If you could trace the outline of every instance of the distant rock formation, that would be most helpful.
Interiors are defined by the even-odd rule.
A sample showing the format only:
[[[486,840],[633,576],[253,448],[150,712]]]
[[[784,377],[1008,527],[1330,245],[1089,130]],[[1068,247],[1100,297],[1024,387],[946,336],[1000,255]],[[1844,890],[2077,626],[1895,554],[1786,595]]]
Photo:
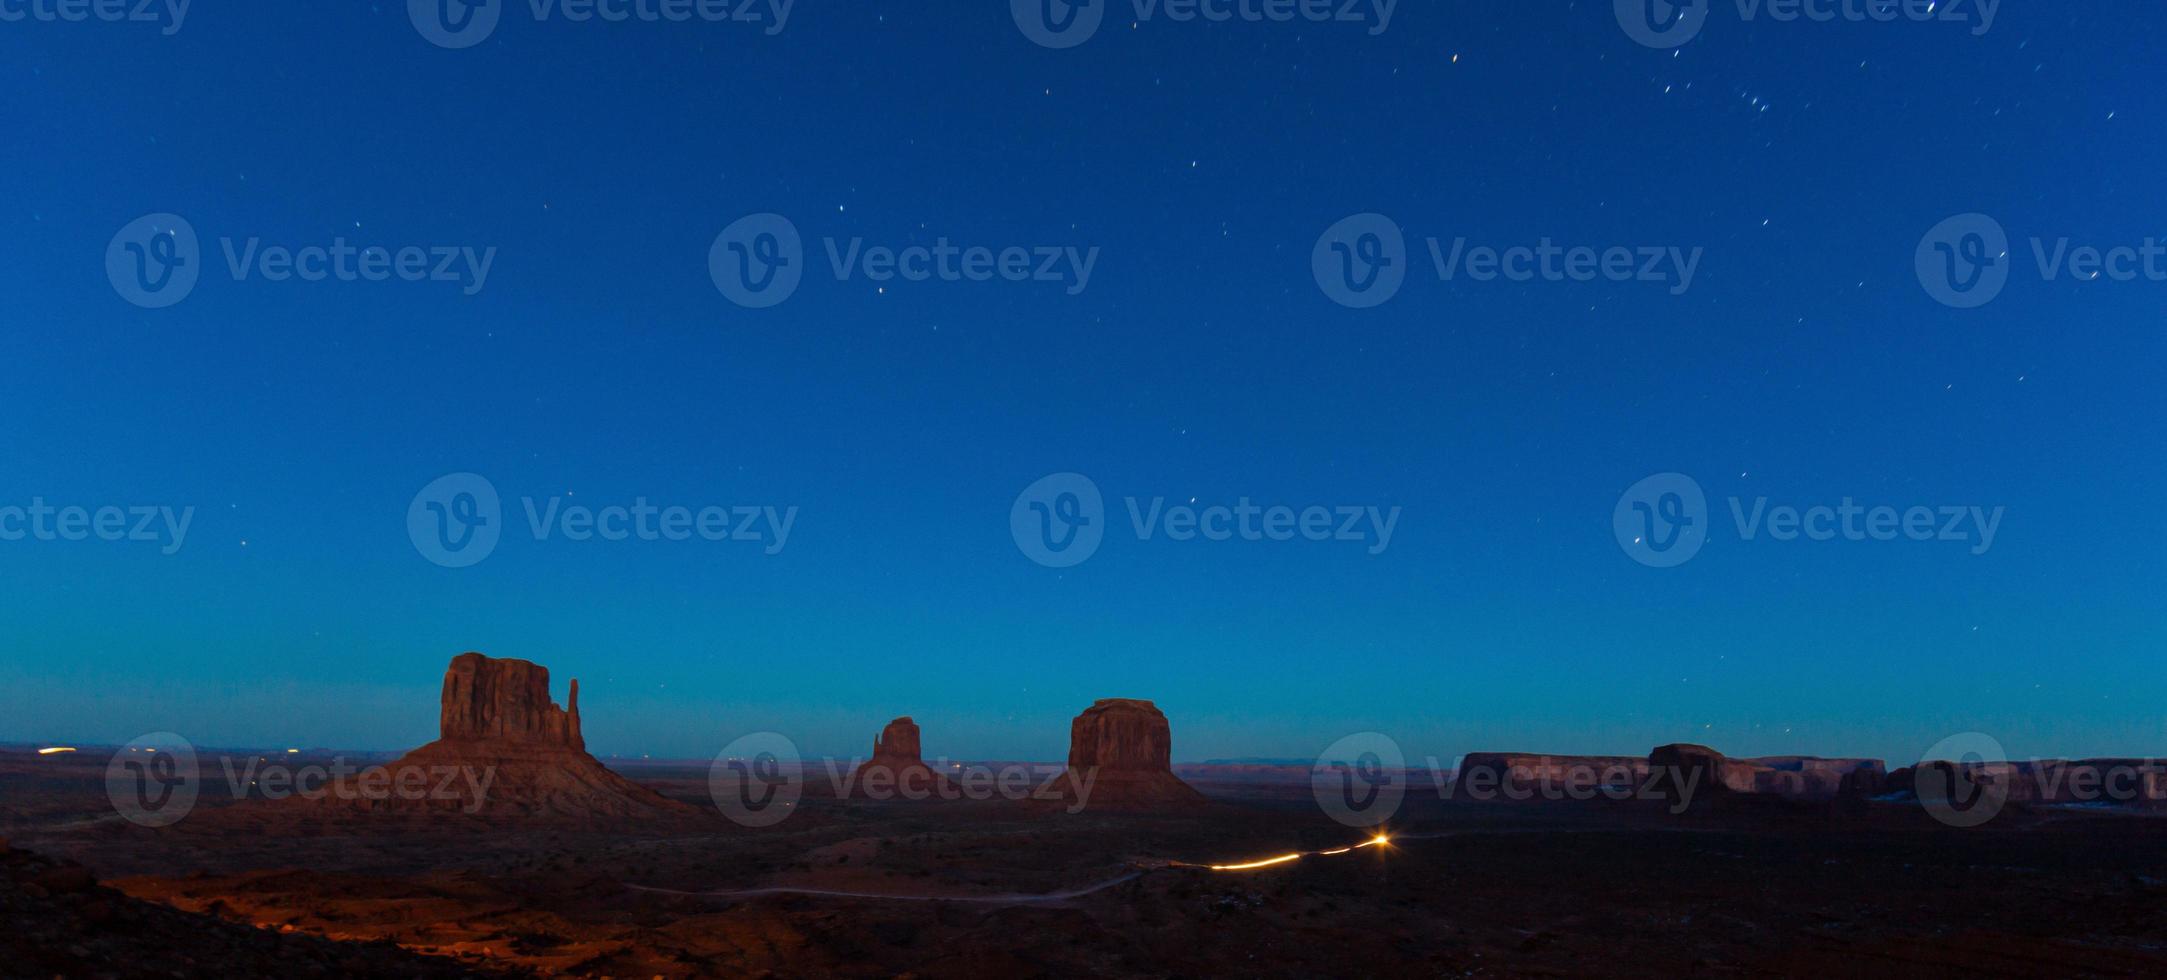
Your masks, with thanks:
[[[1205,797],[1172,773],[1170,725],[1162,712],[1148,700],[1116,698],[1099,700],[1072,721],[1071,744],[1063,793],[1089,809],[1141,809],[1196,805],[1205,802]]]
[[[586,752],[577,705],[577,680],[571,682],[568,708],[551,701],[547,668],[525,661],[465,653],[454,658],[445,674],[441,696],[440,739],[416,749],[388,765],[337,777],[311,794],[286,798],[279,814],[298,817],[352,814],[474,817],[490,821],[507,819],[574,820],[692,816],[699,809],[664,797],[614,773]],[[236,807],[238,818],[253,819],[255,807]]]
[[[1654,797],[1676,805],[1704,803],[1723,793],[1753,792],[1754,774],[1751,766],[1735,766],[1721,753],[1707,746],[1687,743],[1678,743],[1654,748],[1648,757],[1649,787]]]
[[[1931,761],[1889,773],[1882,788],[1887,795],[1925,800],[1952,793],[1962,797],[1990,791],[2006,803],[2037,805],[2088,805],[2167,810],[2167,759],[2109,758],[2105,759],[1967,762]]]
[[[920,729],[911,717],[905,716],[890,721],[876,738],[871,758],[855,770],[850,786],[850,795],[855,798],[920,800],[938,798],[953,798],[945,778],[933,772],[922,760]]]
[[[1562,799],[1591,788],[1638,789],[1647,777],[1648,759],[1636,756],[1565,756],[1516,753],[1477,752],[1464,757],[1458,769],[1454,797],[1479,801],[1496,800]]]
[[[1848,778],[1856,789],[1878,787],[1884,770],[1880,760],[1791,756],[1733,759],[1709,747],[1682,743],[1656,748],[1647,757],[1558,755],[1482,752],[1466,755],[1457,770],[1454,798],[1480,801],[1579,800],[1643,798],[1675,800],[1686,786],[1697,794],[1711,787],[1720,792],[1810,800],[1838,799]]]
[[[523,660],[491,658],[473,651],[455,657],[446,672],[441,699],[440,737],[449,740],[488,740],[512,743],[532,743],[585,751],[578,710],[578,680],[570,682],[567,708],[560,708],[550,699],[548,669]]]

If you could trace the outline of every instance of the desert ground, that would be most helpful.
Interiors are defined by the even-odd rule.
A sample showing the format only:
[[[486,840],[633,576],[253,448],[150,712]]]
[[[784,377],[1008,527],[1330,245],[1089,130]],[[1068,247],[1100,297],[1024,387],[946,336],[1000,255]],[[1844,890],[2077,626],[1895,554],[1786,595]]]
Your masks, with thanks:
[[[346,972],[622,976],[1580,976],[1584,975],[2167,976],[2167,820],[2115,811],[2013,806],[1985,828],[1944,827],[1914,805],[1841,806],[1743,797],[1680,815],[1652,802],[1473,803],[1416,787],[1384,832],[1390,843],[1237,871],[1199,867],[1350,847],[1373,835],[1328,820],[1306,796],[1306,772],[1247,766],[1181,768],[1211,802],[1179,813],[1065,811],[1026,803],[865,801],[837,797],[813,780],[791,819],[754,830],[724,820],[709,803],[705,763],[624,767],[638,784],[699,811],[697,818],[606,825],[382,815],[269,818],[207,798],[187,821],[156,830],[114,816],[98,751],[52,756],[0,751],[0,836],[7,838],[4,976],[297,975]]]

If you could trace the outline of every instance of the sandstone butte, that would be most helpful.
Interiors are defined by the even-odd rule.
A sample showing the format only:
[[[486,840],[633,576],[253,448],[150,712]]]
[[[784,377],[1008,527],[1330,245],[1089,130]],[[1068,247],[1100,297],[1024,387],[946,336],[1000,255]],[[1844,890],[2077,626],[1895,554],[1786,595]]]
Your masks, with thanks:
[[[567,707],[559,707],[550,697],[548,668],[523,660],[494,658],[471,652],[455,656],[446,672],[441,693],[440,738],[388,764],[388,787],[427,786],[426,792],[398,792],[327,794],[311,801],[295,796],[296,802],[374,814],[466,815],[488,819],[543,819],[646,818],[697,814],[698,808],[665,798],[607,769],[586,751],[579,712],[577,679],[570,682]],[[477,794],[467,773],[487,776],[486,789]]]
[[[1151,701],[1121,698],[1100,699],[1073,720],[1071,728],[1071,749],[1061,789],[1065,798],[1082,801],[1086,809],[1136,809],[1202,805],[1207,798],[1172,773],[1170,726],[1165,716]]]
[[[887,724],[876,738],[871,758],[856,769],[850,787],[850,795],[857,798],[917,800],[947,798],[944,794],[953,792],[945,777],[933,772],[922,760],[921,729],[910,716],[896,718]]]

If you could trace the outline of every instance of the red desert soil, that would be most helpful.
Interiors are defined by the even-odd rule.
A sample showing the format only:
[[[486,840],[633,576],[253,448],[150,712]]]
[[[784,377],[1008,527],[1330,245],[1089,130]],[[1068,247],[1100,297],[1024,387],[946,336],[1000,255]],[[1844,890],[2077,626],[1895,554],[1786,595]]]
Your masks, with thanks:
[[[193,913],[347,941],[390,940],[412,952],[584,976],[1173,976],[1236,973],[1265,977],[1691,975],[1994,976],[2162,976],[2167,962],[2167,820],[2014,808],[1988,830],[1947,829],[1912,807],[1878,805],[1862,811],[1778,801],[1737,800],[1672,817],[1658,804],[1479,804],[1410,798],[1388,845],[1239,873],[1165,867],[1169,861],[1224,863],[1344,846],[1363,836],[1319,817],[1314,806],[1230,800],[1205,813],[1049,815],[999,804],[875,803],[808,796],[805,812],[774,828],[472,832],[385,831],[326,840],[104,826],[42,836],[39,847],[133,876],[114,883],[130,895]],[[701,771],[689,766],[658,785],[693,785]],[[896,896],[886,899],[810,894],[825,891]]]
[[[387,976],[422,977],[525,976],[529,972],[506,964],[467,964],[454,959],[418,955],[386,942],[342,942],[291,929],[256,928],[131,897],[99,884],[87,868],[17,849],[0,839],[0,977],[199,976],[298,977],[311,976]]]

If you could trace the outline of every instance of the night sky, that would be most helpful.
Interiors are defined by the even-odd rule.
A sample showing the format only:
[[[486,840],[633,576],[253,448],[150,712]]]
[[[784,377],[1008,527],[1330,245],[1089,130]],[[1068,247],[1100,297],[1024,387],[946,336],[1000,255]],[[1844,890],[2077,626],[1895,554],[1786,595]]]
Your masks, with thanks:
[[[533,660],[581,683],[586,735],[596,752],[703,758],[743,733],[781,731],[810,753],[863,753],[887,718],[915,715],[929,757],[1061,759],[1070,718],[1100,696],[1153,698],[1172,718],[1176,758],[1310,757],[1344,734],[1383,731],[1415,759],[1481,750],[1629,753],[1684,739],[1738,754],[1872,755],[1907,762],[1949,734],[1987,732],[2020,757],[2163,752],[2166,281],[2039,269],[2034,247],[2138,248],[2167,236],[2167,12],[2154,2],[2003,3],[1992,22],[1782,22],[1718,1],[1695,39],[1671,50],[1635,43],[1609,3],[1401,3],[1382,33],[1371,23],[1180,22],[1113,2],[1096,36],[1064,50],[1033,43],[1002,3],[800,2],[786,24],[574,22],[512,2],[486,41],[447,50],[393,3],[194,5],[183,24],[1,22],[0,508],[54,506],[194,509],[182,545],[21,533],[0,543],[0,741],[112,743],[167,729],[200,744],[399,749],[433,739],[441,671],[462,650]],[[1140,539],[1128,512],[1163,505],[1400,508],[1388,542]],[[523,506],[796,507],[787,541],[536,539]],[[1427,241],[1699,252],[1690,281],[1442,278]],[[1730,510],[1732,506],[1998,508],[1991,541],[1743,539]],[[838,279],[828,253],[862,245],[1096,250],[1087,282]],[[260,245],[495,250],[479,282],[236,279],[225,252]],[[1705,546],[1675,568],[1644,565],[1613,528],[1627,487],[1675,471],[1706,491]],[[1975,310],[1944,305],[1921,282],[1922,235],[1970,212],[2007,230],[2006,288]],[[1321,234],[1371,212],[1405,233],[1404,286],[1368,309],[1336,303],[1313,272]],[[1065,569],[1033,561],[1010,522],[1026,486],[1080,473],[1104,495],[1099,550]],[[425,485],[474,472],[503,498],[495,551],[465,568],[431,562],[408,521]],[[766,309],[732,302],[709,264],[725,227],[772,212],[803,236],[796,292]],[[180,215],[200,241],[192,293],[162,309],[132,304],[106,260],[131,222]]]

